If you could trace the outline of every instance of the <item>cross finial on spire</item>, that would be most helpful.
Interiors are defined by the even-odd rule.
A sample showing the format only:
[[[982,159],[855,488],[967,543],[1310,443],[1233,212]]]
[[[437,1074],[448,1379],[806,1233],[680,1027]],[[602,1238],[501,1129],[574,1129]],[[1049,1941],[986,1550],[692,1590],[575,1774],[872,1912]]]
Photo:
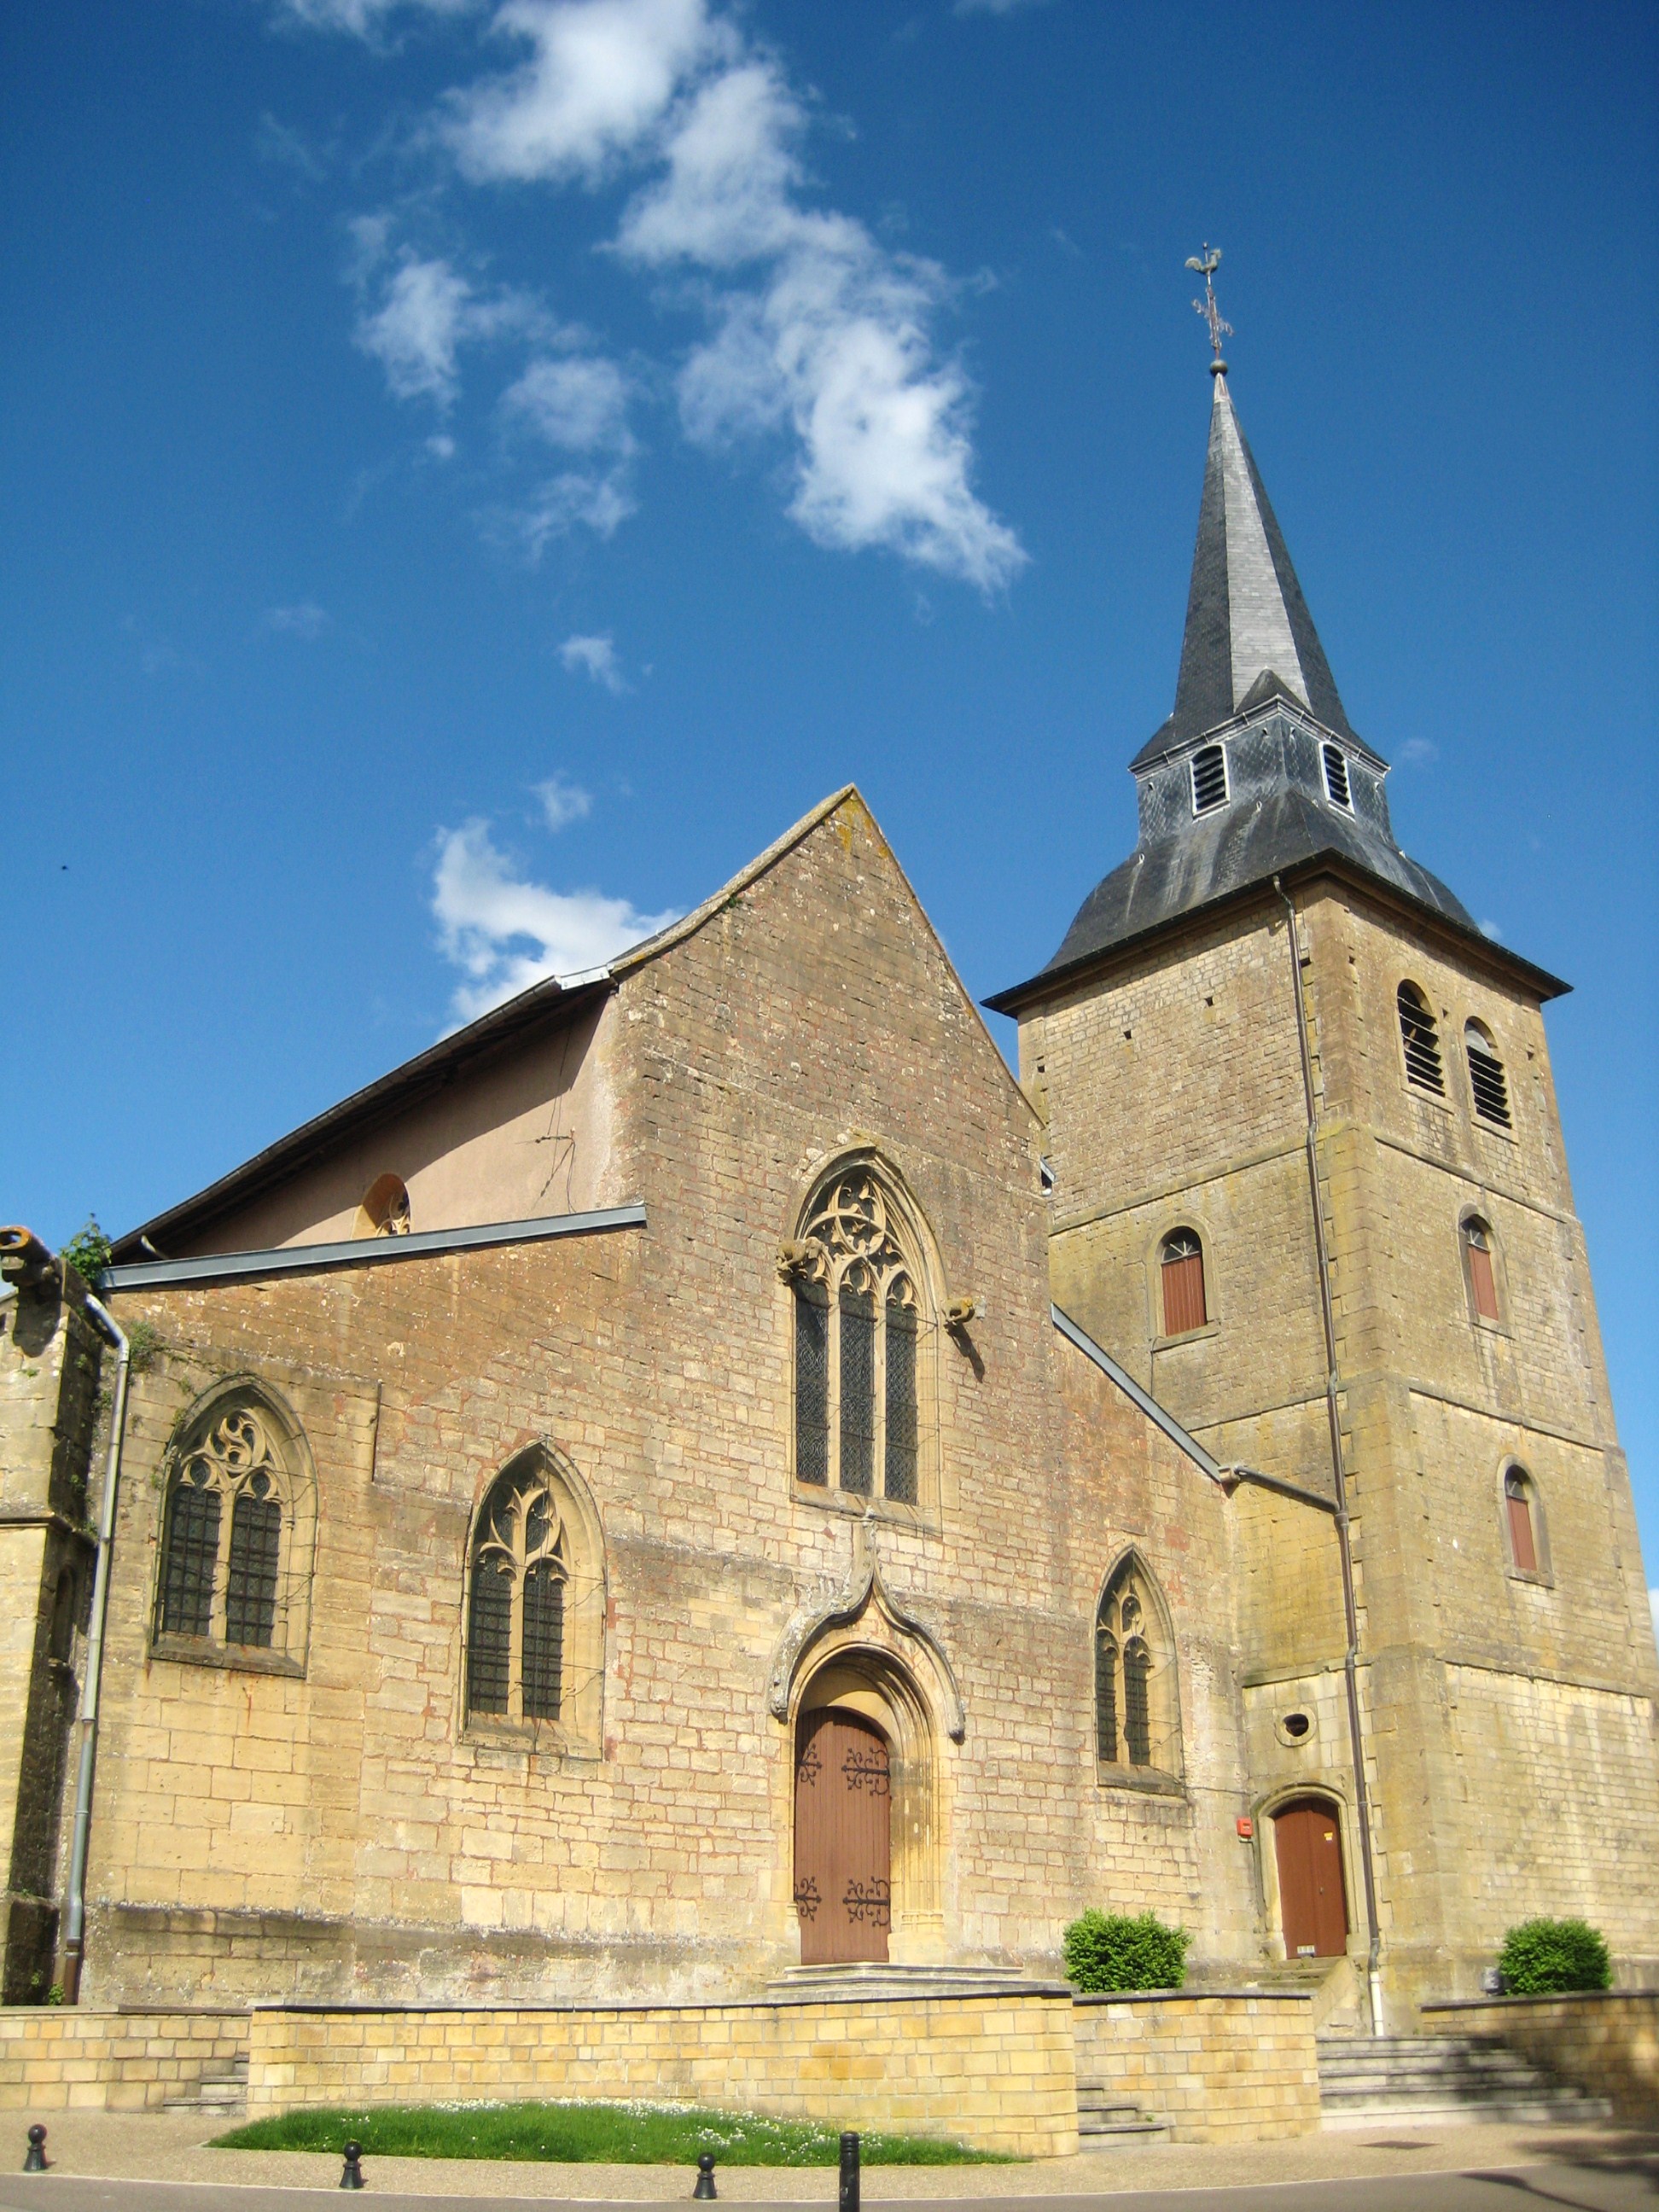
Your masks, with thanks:
[[[1212,277],[1222,259],[1221,250],[1205,244],[1199,257],[1188,257],[1185,266],[1204,276],[1205,297],[1193,302],[1195,311],[1206,319],[1212,349],[1212,375],[1225,375],[1228,368],[1222,351],[1222,337],[1233,335],[1233,327],[1220,316],[1214,295]]]

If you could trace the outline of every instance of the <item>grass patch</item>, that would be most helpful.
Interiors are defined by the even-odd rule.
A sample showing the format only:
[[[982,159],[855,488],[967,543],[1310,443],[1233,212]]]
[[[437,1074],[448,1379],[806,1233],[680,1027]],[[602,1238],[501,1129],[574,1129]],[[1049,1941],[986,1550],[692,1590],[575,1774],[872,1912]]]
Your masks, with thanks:
[[[398,2156],[531,2161],[693,2164],[700,2152],[712,2151],[720,2164],[800,2167],[837,2166],[840,2131],[825,2124],[646,2101],[611,2103],[554,2102],[456,2103],[368,2109],[303,2109],[246,2124],[214,2140],[220,2148],[338,2152],[348,2139],[360,2142],[366,2158]],[[1018,2162],[946,2140],[866,2131],[861,2134],[861,2160],[869,2166],[933,2166]]]

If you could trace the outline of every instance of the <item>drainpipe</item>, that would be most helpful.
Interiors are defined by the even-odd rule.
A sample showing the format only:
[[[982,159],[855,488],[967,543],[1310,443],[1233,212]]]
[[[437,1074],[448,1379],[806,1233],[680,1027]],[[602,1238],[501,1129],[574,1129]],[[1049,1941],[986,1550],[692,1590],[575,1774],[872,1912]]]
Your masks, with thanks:
[[[109,1593],[110,1568],[127,1401],[131,1347],[129,1340],[99,1299],[88,1294],[85,1307],[118,1354],[105,1481],[100,1511],[82,1706],[76,1807],[66,1899],[63,1975],[64,2000],[70,2006],[78,2002],[84,1948],[85,1890],[101,1674]]]
[[[1305,1110],[1305,1147],[1327,1364],[1326,1393],[1346,1637],[1344,1672],[1369,1942],[1368,1980],[1372,2036],[1384,2033],[1379,1958],[1381,1945],[1361,1712],[1357,1679],[1358,1632],[1346,1477],[1340,1434],[1340,1383],[1328,1256],[1319,1188],[1316,1106],[1310,1043],[1302,985],[1297,908],[1275,874],[1273,884],[1285,908]]]

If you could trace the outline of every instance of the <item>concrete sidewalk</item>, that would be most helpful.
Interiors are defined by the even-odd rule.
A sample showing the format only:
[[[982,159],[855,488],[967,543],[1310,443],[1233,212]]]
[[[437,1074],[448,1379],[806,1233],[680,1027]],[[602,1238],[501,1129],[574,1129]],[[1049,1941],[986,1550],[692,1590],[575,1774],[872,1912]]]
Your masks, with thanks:
[[[1449,2173],[1541,2166],[1613,2164],[1659,2154],[1659,2136],[1611,2128],[1583,2130],[1497,2125],[1407,2128],[1378,2127],[1273,2142],[1218,2146],[1166,2145],[1009,2165],[951,2167],[866,2167],[861,2192],[870,2203],[1060,2197]],[[207,2138],[227,2124],[198,2114],[57,2113],[40,2116],[48,2128],[47,2156],[58,2177],[300,2190],[337,2189],[342,2161],[333,2154],[213,2149]],[[690,2200],[694,2167],[365,2157],[364,2173],[371,2192],[434,2199],[544,2199],[637,2203]],[[838,2190],[836,2169],[726,2166],[717,2170],[720,2197],[738,2203],[834,2204]],[[21,2169],[29,2114],[9,2114],[0,2132],[0,2173]]]

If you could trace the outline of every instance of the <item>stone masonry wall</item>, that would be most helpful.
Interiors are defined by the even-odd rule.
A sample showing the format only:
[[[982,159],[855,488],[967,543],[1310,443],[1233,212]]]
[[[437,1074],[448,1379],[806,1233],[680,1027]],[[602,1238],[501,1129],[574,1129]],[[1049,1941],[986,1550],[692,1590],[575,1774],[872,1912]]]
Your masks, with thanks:
[[[193,2098],[204,2073],[223,2074],[249,2053],[250,2020],[246,2011],[145,2014],[76,2008],[13,2007],[0,2009],[0,2109],[31,2114],[65,2110],[127,2112],[160,2109],[169,2100]]]
[[[1320,2092],[1310,1996],[1246,1992],[1084,1997],[1075,2003],[1079,2082],[1099,2081],[1114,2094],[1169,2121],[1175,2142],[1224,2142],[1284,2138],[1316,2131],[1320,2123]]]
[[[1067,2155],[1077,2148],[1075,2069],[1071,1999],[1063,1996],[995,1996],[890,2002],[729,2004],[688,2008],[631,2008],[477,2011],[260,2010],[253,2014],[249,2084],[250,2117],[303,2106],[526,2098],[676,2099],[720,2109],[952,2138],[983,2149],[1029,2157]]]
[[[1610,2099],[1616,2119],[1627,2125],[1650,2127],[1659,2117],[1659,1990],[1646,1989],[1540,1997],[1514,1997],[1426,2005],[1422,2012],[1425,2033],[1496,2037],[1526,2057],[1591,2094]]]

